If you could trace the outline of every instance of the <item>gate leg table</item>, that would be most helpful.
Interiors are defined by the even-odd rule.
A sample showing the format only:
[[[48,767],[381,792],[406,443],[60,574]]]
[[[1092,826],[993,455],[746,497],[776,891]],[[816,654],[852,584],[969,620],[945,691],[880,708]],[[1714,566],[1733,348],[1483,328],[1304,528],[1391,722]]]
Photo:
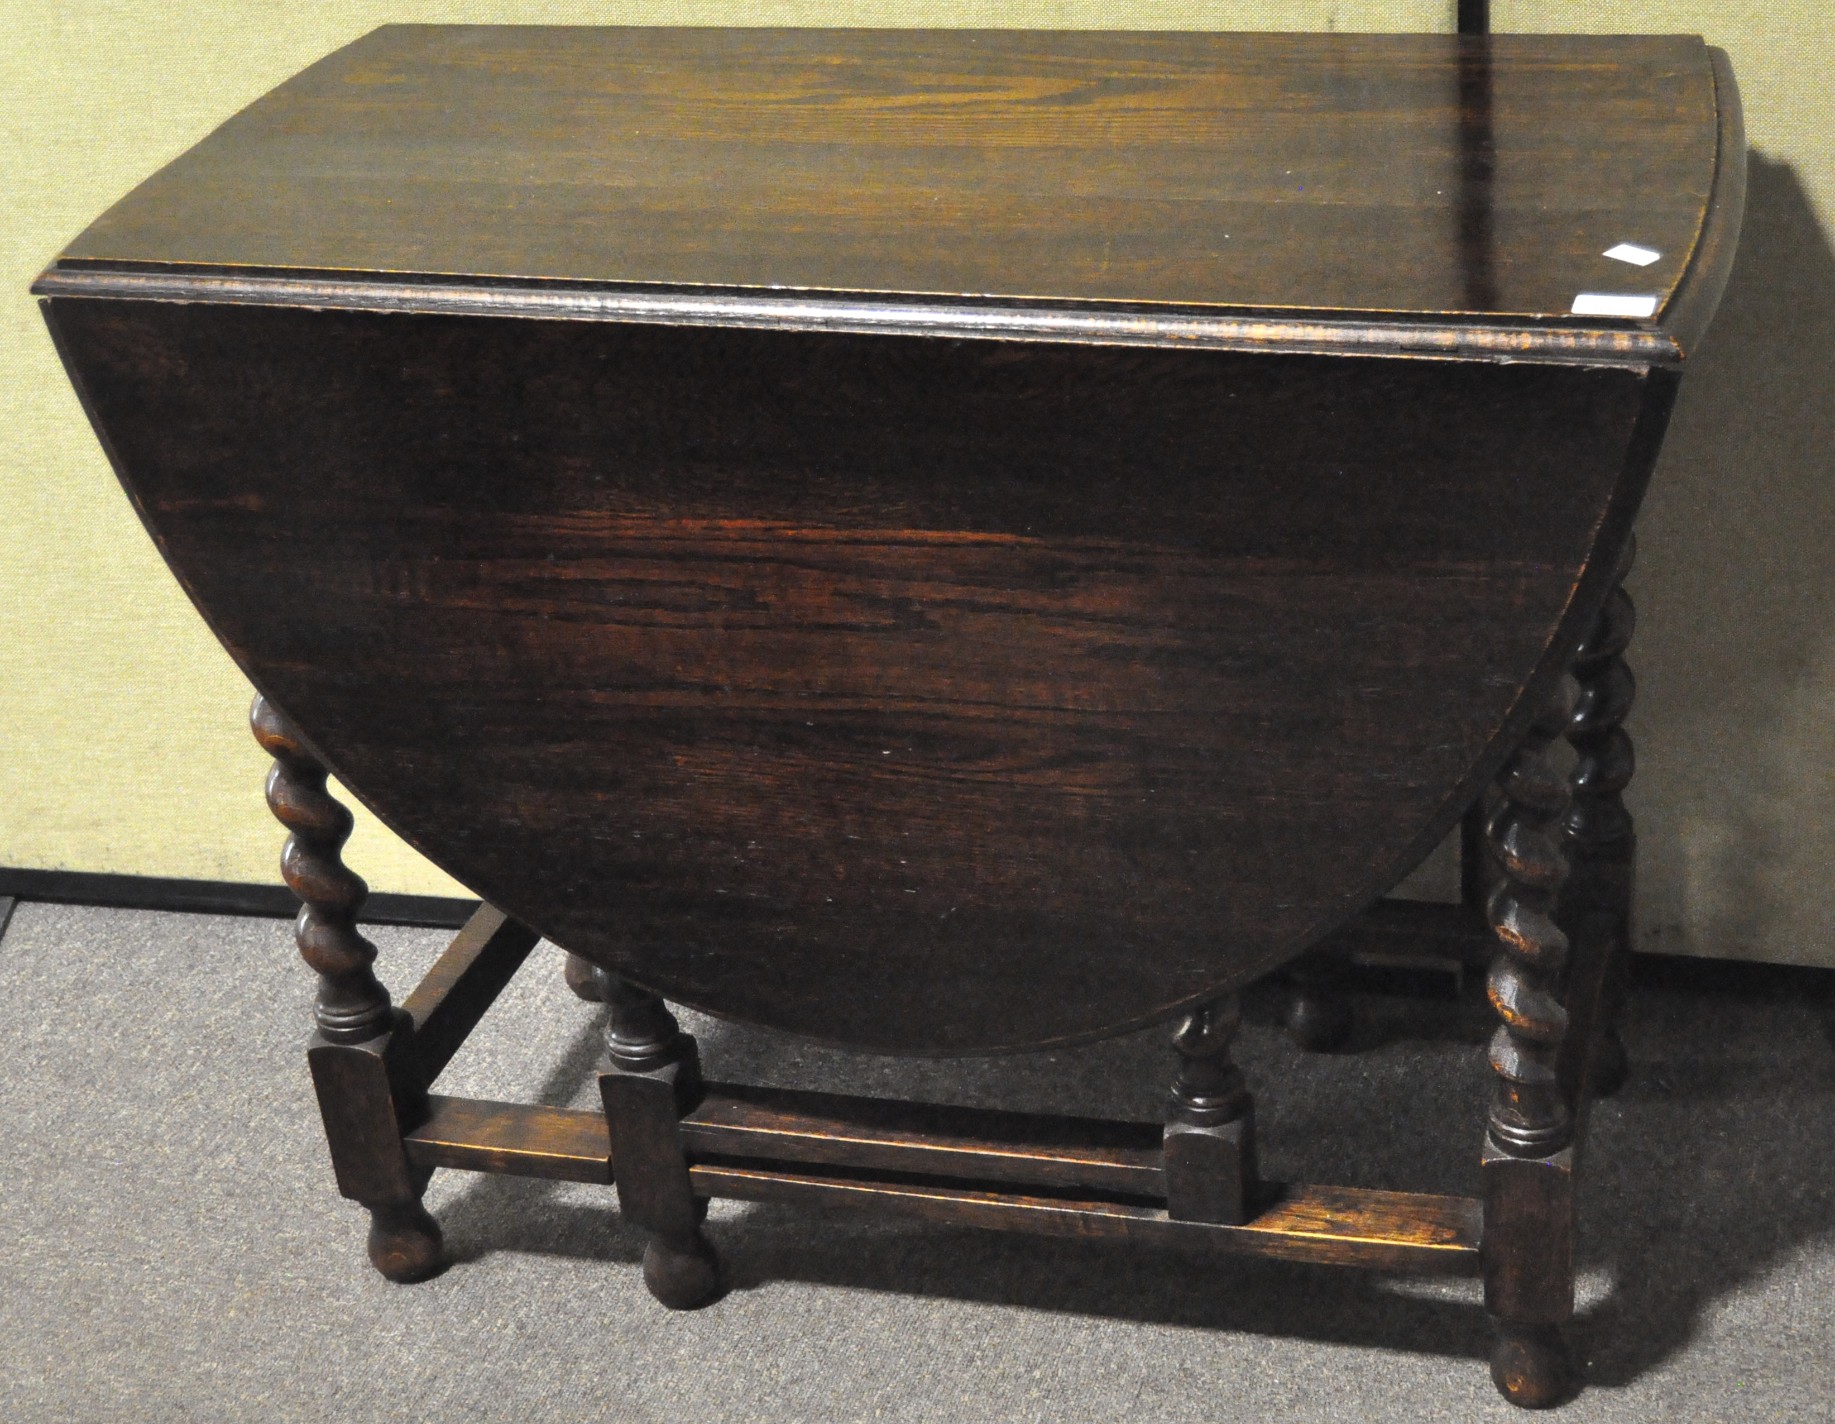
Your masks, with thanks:
[[[994,1228],[1407,1271],[1481,1273],[1497,1333],[1493,1377],[1517,1404],[1555,1404],[1573,1388],[1574,1179],[1588,1098],[1628,945],[1632,835],[1626,814],[1630,532],[1681,375],[1723,287],[1741,212],[1745,153],[1726,61],[1694,38],[386,27],[327,57],[234,118],[103,215],[38,281],[47,323],[121,482],[187,593],[252,681],[304,955],[321,983],[310,1060],[340,1191],[370,1210],[372,1261],[405,1282],[445,1264],[422,1189],[442,1167],[604,1183],[649,1238],[644,1280],[666,1306],[704,1305],[720,1287],[701,1221],[710,1197],[849,1205]],[[1258,1170],[1253,1096],[1231,1053],[1242,985],[1355,935],[1491,943],[1494,1082],[1478,1199],[1267,1181]],[[869,1053],[954,1055],[1045,1049],[1166,1022],[1176,1051],[1162,1122],[981,1112],[712,1081],[666,1001]],[[430,1090],[541,935],[568,950],[574,988],[607,1004],[602,1113],[466,1100]],[[329,773],[486,904],[399,1006],[374,974]],[[1467,903],[1422,909],[1380,898],[1466,816]]]

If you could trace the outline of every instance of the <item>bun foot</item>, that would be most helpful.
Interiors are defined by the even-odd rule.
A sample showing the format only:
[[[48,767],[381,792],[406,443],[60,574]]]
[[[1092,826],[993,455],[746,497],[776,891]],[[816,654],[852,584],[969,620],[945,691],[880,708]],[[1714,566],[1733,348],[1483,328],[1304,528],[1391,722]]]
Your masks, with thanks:
[[[714,1301],[722,1292],[717,1258],[708,1243],[698,1234],[682,1246],[668,1244],[659,1237],[652,1237],[646,1248],[643,1261],[643,1279],[653,1297],[668,1308],[676,1310],[697,1309]]]
[[[1525,1408],[1549,1408],[1564,1402],[1574,1391],[1577,1381],[1573,1360],[1559,1325],[1527,1325],[1497,1322],[1498,1334],[1491,1357],[1491,1374],[1498,1391],[1513,1404]]]
[[[565,961],[564,976],[566,984],[575,995],[586,1002],[599,1003],[605,1001],[605,988],[602,971],[588,961],[576,955],[568,953]]]
[[[442,1233],[437,1223],[418,1200],[370,1208],[372,1221],[368,1239],[368,1256],[375,1268],[390,1281],[405,1284],[424,1281],[442,1273],[450,1263],[444,1248]]]
[[[1626,1082],[1629,1072],[1628,1056],[1616,1028],[1609,1028],[1600,1037],[1591,1066],[1589,1088],[1595,1097],[1607,1097],[1616,1093]]]
[[[1302,986],[1294,991],[1285,1019],[1285,1028],[1292,1042],[1301,1049],[1310,1052],[1330,1052],[1343,1048],[1350,1040],[1354,1025],[1354,1016],[1348,1000],[1341,994],[1323,992]]]

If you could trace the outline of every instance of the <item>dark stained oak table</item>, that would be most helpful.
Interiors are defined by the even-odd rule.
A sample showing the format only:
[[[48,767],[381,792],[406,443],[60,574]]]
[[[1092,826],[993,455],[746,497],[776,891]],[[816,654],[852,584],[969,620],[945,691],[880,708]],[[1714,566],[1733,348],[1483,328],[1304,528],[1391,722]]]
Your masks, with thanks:
[[[645,1276],[667,1304],[701,1304],[718,1286],[698,1217],[709,1195],[850,1202],[996,1226],[1486,1275],[1500,1388],[1519,1403],[1553,1403],[1570,1385],[1558,1327],[1572,1312],[1571,1169],[1630,917],[1628,568],[1632,525],[1680,377],[1724,285],[1744,194],[1738,99],[1724,57],[1692,38],[386,27],[323,60],[244,111],[99,218],[37,283],[54,337],[124,485],[185,589],[253,682],[307,958],[323,977],[312,1059],[341,1188],[373,1210],[372,1257],[400,1279],[442,1264],[419,1191],[439,1165],[607,1181],[653,1238]],[[1498,945],[1484,1201],[1272,1184],[1255,1174],[1252,1104],[1229,1054],[1236,988],[1345,934],[1474,933]],[[1015,1117],[706,1083],[662,999],[870,1052],[957,1054],[1044,1048],[1174,1018],[1181,1066],[1164,1125]],[[428,1085],[541,934],[570,950],[575,987],[611,1003],[604,1116],[429,1096]],[[401,1009],[375,979],[325,769],[488,905]],[[1471,889],[1454,930],[1380,896],[1466,815]],[[1579,754],[1569,778],[1546,755],[1564,734]]]

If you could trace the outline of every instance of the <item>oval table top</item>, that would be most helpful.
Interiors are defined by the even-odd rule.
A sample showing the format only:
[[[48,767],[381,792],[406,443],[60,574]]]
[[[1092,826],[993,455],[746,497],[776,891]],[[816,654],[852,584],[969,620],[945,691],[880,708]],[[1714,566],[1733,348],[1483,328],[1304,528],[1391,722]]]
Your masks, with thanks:
[[[1679,362],[1713,303],[1738,217],[1737,108],[1699,41],[1452,38],[538,30],[392,26],[306,71],[128,197],[39,282],[54,336],[125,486],[175,572],[226,647],[358,797],[459,880],[571,950],[691,1006],[859,1048],[908,1053],[1037,1048],[1139,1025],[1244,982],[1300,952],[1374,900],[1445,833],[1505,756],[1605,596],[1666,422]],[[1615,275],[1650,297],[1647,317],[1575,315],[1571,298]],[[1610,240],[1646,241],[1660,255],[1639,269],[1592,251]]]
[[[1649,361],[1691,350],[1713,307],[1739,209],[1739,99],[1725,57],[1692,36],[1509,36],[652,28],[392,25],[333,53],[250,106],[102,215],[62,256],[56,276],[136,273],[143,293],[191,281],[205,299],[509,310],[702,323],[845,326],[1117,340],[1495,351]]]

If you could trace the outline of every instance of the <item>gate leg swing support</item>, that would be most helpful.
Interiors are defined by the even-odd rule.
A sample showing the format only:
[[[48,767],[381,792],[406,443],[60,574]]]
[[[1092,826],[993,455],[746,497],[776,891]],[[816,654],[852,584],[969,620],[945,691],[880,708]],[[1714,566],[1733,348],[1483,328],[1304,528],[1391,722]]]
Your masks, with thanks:
[[[624,1217],[649,1233],[642,1274],[651,1294],[671,1309],[699,1308],[720,1294],[719,1266],[701,1227],[710,1198],[863,1206],[934,1221],[1070,1237],[1151,1241],[1197,1253],[1238,1254],[1399,1272],[1480,1275],[1497,1332],[1492,1377],[1510,1401],[1533,1408],[1561,1402],[1576,1382],[1562,1329],[1573,1313],[1573,1182],[1586,1100],[1624,952],[1623,878],[1609,872],[1628,834],[1577,841],[1568,782],[1554,773],[1547,749],[1603,705],[1584,696],[1584,678],[1602,668],[1598,629],[1580,659],[1583,689],[1564,677],[1498,778],[1485,844],[1499,875],[1487,909],[1496,954],[1488,991],[1502,1021],[1489,1050],[1496,1081],[1483,1149],[1481,1198],[1263,1181],[1257,1173],[1253,1100],[1229,1050],[1242,1020],[1234,993],[1189,1011],[1172,1034],[1177,1066],[1163,1124],[1015,1113],[703,1081],[695,1043],[656,995],[569,955],[567,981],[582,998],[607,1004],[602,1113],[444,1096],[430,1088],[538,941],[535,931],[483,904],[399,1008],[372,972],[375,949],[354,928],[366,887],[339,859],[351,815],[325,791],[326,768],[277,708],[257,697],[251,724],[273,758],[268,802],[289,832],[282,871],[302,902],[297,941],[321,983],[309,1056],[339,1190],[371,1212],[370,1260],[391,1281],[423,1281],[447,1265],[439,1228],[420,1202],[430,1174],[442,1168],[614,1185]],[[1579,848],[1583,882],[1610,887],[1569,916],[1558,909],[1570,843]],[[1602,752],[1576,772],[1597,799],[1623,789]],[[1469,923],[1468,907],[1445,905],[1447,936]],[[1608,738],[1589,722],[1578,732],[1603,749]],[[1597,825],[1604,814],[1588,802],[1579,821]],[[1585,856],[1606,843],[1605,872]]]

